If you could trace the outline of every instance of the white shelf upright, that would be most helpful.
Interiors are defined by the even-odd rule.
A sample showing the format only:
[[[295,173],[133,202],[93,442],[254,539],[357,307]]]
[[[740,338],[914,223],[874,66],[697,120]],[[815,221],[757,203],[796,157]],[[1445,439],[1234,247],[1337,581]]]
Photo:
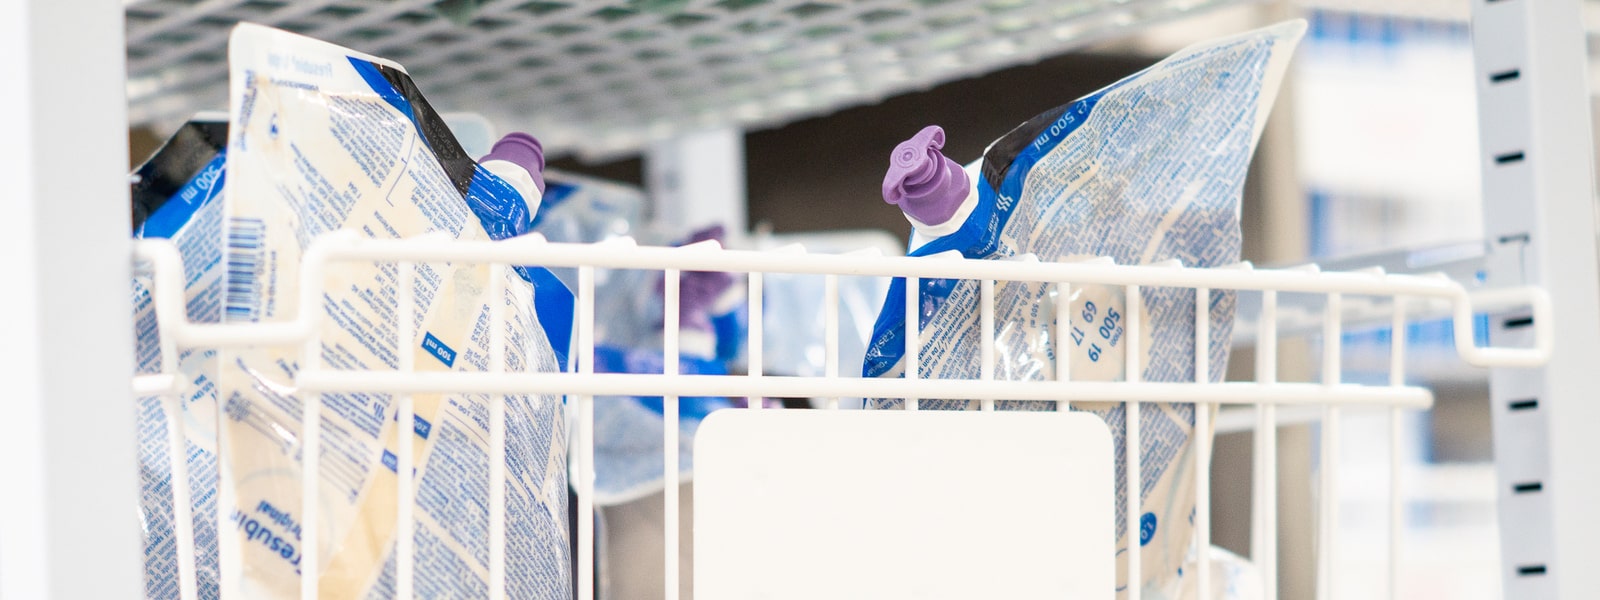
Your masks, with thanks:
[[[0,586],[0,598],[136,598],[141,596],[139,524],[133,517],[138,506],[134,413],[128,377],[133,369],[127,137],[123,9],[120,1],[12,0],[0,4],[0,156],[0,199],[7,231],[0,238],[0,263],[7,287],[0,295],[0,328],[5,337],[0,376],[6,383],[4,433],[0,435]]]
[[[1492,372],[1491,386],[1504,594],[1506,598],[1585,598],[1594,596],[1589,566],[1600,560],[1600,547],[1592,542],[1600,528],[1600,471],[1590,463],[1600,451],[1600,438],[1592,429],[1600,424],[1600,404],[1593,396],[1600,387],[1600,269],[1597,265],[1591,124],[1582,1],[1576,0],[1472,0],[1472,10],[1481,146],[1488,285],[1495,287],[1537,285],[1547,288],[1560,330],[1550,362],[1541,369],[1497,369]],[[1531,336],[1531,317],[1515,313],[1494,318],[1489,335],[1494,345],[1515,344]]]
[[[652,143],[645,153],[645,165],[654,221],[678,229],[698,229],[719,223],[724,224],[732,241],[741,241],[748,228],[745,166],[744,131],[736,127],[721,127],[690,132]]]

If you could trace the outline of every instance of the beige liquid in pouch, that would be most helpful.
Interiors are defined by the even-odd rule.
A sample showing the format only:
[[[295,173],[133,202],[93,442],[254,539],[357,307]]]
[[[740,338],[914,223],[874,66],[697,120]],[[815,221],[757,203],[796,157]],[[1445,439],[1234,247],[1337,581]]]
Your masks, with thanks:
[[[242,23],[230,40],[231,124],[227,188],[225,323],[292,320],[301,310],[321,311],[319,360],[325,368],[382,371],[397,369],[400,353],[411,353],[417,371],[487,371],[491,304],[505,305],[506,371],[559,371],[561,365],[534,311],[535,288],[519,269],[505,269],[504,297],[490,297],[490,267],[476,264],[418,263],[413,283],[415,340],[397,349],[394,325],[399,271],[395,263],[333,263],[327,268],[320,298],[308,306],[300,300],[301,259],[316,236],[346,229],[370,238],[399,238],[435,233],[461,240],[495,240],[527,213],[513,210],[520,196],[467,158],[398,64],[266,27]],[[524,395],[416,394],[414,423],[398,424],[396,396],[376,393],[327,393],[322,401],[318,544],[321,595],[331,598],[393,597],[398,435],[415,435],[415,590],[420,597],[488,597],[489,403],[506,402],[506,593],[513,598],[567,598],[571,588],[566,507],[566,438],[561,397]],[[294,389],[302,347],[224,348],[220,357],[222,500],[228,508],[222,527],[223,595],[236,598],[284,598],[298,595],[304,541],[302,495],[302,410],[308,395]]]

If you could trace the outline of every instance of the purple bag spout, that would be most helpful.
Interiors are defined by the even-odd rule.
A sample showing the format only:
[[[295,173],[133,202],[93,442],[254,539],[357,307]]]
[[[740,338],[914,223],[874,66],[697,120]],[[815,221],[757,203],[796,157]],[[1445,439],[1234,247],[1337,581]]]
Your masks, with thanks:
[[[970,181],[960,165],[940,153],[945,141],[944,130],[935,124],[924,128],[911,138],[895,147],[882,186],[882,192],[885,202],[896,205],[907,215],[923,224],[936,225],[950,221],[969,193]]]

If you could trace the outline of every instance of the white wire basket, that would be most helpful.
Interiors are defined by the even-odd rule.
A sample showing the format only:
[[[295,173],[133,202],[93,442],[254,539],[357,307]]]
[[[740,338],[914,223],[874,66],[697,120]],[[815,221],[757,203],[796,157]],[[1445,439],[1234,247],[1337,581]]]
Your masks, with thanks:
[[[597,396],[664,396],[664,472],[667,481],[677,481],[679,439],[677,397],[747,397],[749,409],[761,409],[763,397],[900,398],[914,411],[919,398],[964,398],[981,401],[983,411],[993,411],[997,400],[1049,400],[1065,411],[1070,401],[1125,402],[1128,447],[1139,447],[1140,403],[1161,402],[1250,405],[1256,412],[1251,548],[1268,598],[1276,598],[1276,411],[1283,405],[1321,406],[1322,456],[1336,456],[1341,408],[1360,406],[1392,410],[1391,438],[1399,440],[1401,411],[1429,408],[1434,398],[1427,388],[1406,385],[1407,315],[1449,313],[1457,352],[1466,363],[1481,367],[1536,367],[1549,358],[1554,328],[1548,297],[1541,288],[1523,287],[1473,292],[1444,276],[1388,274],[1377,268],[1354,272],[1322,272],[1315,267],[1280,270],[1255,269],[1248,263],[1213,269],[1188,268],[1174,262],[1142,266],[1116,265],[1108,259],[1068,262],[889,257],[871,251],[839,255],[810,254],[797,247],[768,251],[723,250],[713,242],[674,248],[641,247],[626,239],[596,244],[549,243],[537,235],[494,242],[461,242],[434,237],[376,241],[343,231],[316,239],[304,256],[299,283],[300,307],[319,306],[326,266],[338,262],[396,263],[405,282],[416,265],[437,262],[488,264],[495,283],[512,264],[575,268],[577,274],[574,369],[565,373],[505,372],[504,305],[491,310],[491,367],[485,372],[420,373],[407,370],[333,370],[302,350],[295,384],[306,400],[302,456],[319,456],[319,393],[368,392],[398,395],[400,422],[409,422],[410,393],[564,394],[577,426],[569,445],[578,515],[594,514],[594,404]],[[1124,381],[1077,381],[1063,368],[1052,381],[995,381],[995,282],[1040,282],[1062,287],[1091,284],[1123,287],[1133,306],[1142,287],[1193,288],[1201,308],[1213,292],[1259,293],[1261,310],[1252,330],[1257,342],[1254,381],[1141,382],[1138,349],[1129,347]],[[908,290],[927,278],[978,280],[981,286],[981,375],[975,379],[918,379],[918,335],[906,335],[905,359],[911,378],[862,378],[839,375],[839,277],[908,278]],[[175,358],[179,349],[274,345],[319,349],[323,311],[303,310],[291,321],[251,324],[198,324],[186,320],[182,261],[175,247],[164,241],[138,241],[134,249],[137,268],[151,271],[162,343],[162,372],[133,378],[137,397],[168,394],[176,389]],[[664,273],[664,374],[594,373],[596,271],[611,269],[653,270]],[[678,374],[679,272],[720,271],[748,276],[748,373],[721,376]],[[827,371],[820,377],[763,374],[763,276],[768,273],[822,275]],[[1278,382],[1278,295],[1282,293],[1315,295],[1324,298],[1321,335],[1322,382]],[[1346,297],[1369,314],[1374,306],[1388,305],[1393,324],[1387,385],[1342,384],[1340,359]],[[491,459],[489,508],[490,598],[502,598],[505,570],[504,405],[492,402],[490,428],[497,463]],[[1320,471],[1317,549],[1320,597],[1330,597],[1338,579],[1331,557],[1338,546],[1338,461],[1326,461]],[[409,436],[401,436],[396,597],[411,597],[412,557],[409,546],[414,486]],[[1529,311],[1534,343],[1525,349],[1474,346],[1474,314],[1508,310]],[[182,598],[196,598],[195,554],[188,486],[173,485]],[[678,598],[679,496],[671,485],[665,498],[665,598]],[[577,520],[577,598],[595,598],[594,520]],[[1195,547],[1210,547],[1210,469],[1196,467]],[[315,459],[303,467],[304,530],[316,536],[318,469]],[[1400,468],[1391,470],[1388,512],[1391,557],[1400,556]],[[1127,452],[1129,531],[1138,531],[1140,452]],[[301,597],[317,598],[318,544],[304,540]],[[396,334],[403,348],[416,336],[403,317],[416,309],[410,285],[398,285]],[[1195,311],[1195,348],[1209,348],[1212,328],[1208,311]],[[1198,552],[1199,598],[1209,598],[1209,555]],[[1199,434],[1194,461],[1210,465],[1211,436]],[[1130,345],[1140,341],[1139,311],[1127,311]],[[1127,565],[1128,581],[1140,581],[1140,552],[1132,552]],[[169,431],[172,453],[183,449],[182,418]],[[1196,410],[1196,432],[1212,431],[1211,410]],[[1195,373],[1211,373],[1208,352],[1194,352]],[[171,460],[175,481],[188,481],[184,460]],[[1398,560],[1389,561],[1390,594],[1397,592]],[[916,294],[909,294],[907,315],[916,315]],[[1391,448],[1391,466],[1401,463],[1397,443]],[[1139,586],[1129,586],[1125,598],[1139,598]]]

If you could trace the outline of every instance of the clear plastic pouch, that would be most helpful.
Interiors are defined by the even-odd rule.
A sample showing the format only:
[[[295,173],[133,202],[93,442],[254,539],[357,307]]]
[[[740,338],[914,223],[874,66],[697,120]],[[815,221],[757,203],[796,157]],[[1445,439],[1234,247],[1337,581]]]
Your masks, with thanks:
[[[1081,99],[1035,117],[994,142],[985,153],[975,183],[979,201],[957,230],[912,248],[913,257],[958,252],[968,258],[1063,261],[1110,257],[1120,264],[1149,264],[1176,259],[1188,266],[1219,267],[1240,260],[1239,204],[1247,167],[1293,49],[1305,29],[1304,21],[1293,21],[1185,48],[1159,63]],[[997,379],[1053,379],[1058,361],[1052,341],[1058,309],[1066,318],[1065,347],[1073,380],[1120,380],[1124,377],[1129,312],[1140,312],[1141,378],[1146,381],[1194,381],[1194,290],[1153,287],[1141,289],[1140,304],[1129,307],[1124,288],[1075,284],[1064,299],[1055,285],[999,281],[995,289]],[[1142,513],[1138,533],[1145,598],[1159,598],[1179,572],[1192,540],[1194,404],[1146,403],[1141,410]],[[919,285],[920,378],[977,378],[979,374],[979,281],[921,280]],[[900,377],[903,372],[905,281],[894,280],[876,325],[862,373],[871,377]],[[1125,513],[1124,404],[1075,402],[1072,409],[1095,412],[1108,422],[1116,444],[1119,590],[1127,591],[1126,550],[1130,544]],[[1210,295],[1212,381],[1222,378],[1229,350],[1235,295],[1218,290]],[[963,399],[922,399],[920,409],[977,409],[979,403]],[[999,401],[998,409],[1053,410],[1055,403]],[[879,409],[901,406],[899,399],[868,402]]]

